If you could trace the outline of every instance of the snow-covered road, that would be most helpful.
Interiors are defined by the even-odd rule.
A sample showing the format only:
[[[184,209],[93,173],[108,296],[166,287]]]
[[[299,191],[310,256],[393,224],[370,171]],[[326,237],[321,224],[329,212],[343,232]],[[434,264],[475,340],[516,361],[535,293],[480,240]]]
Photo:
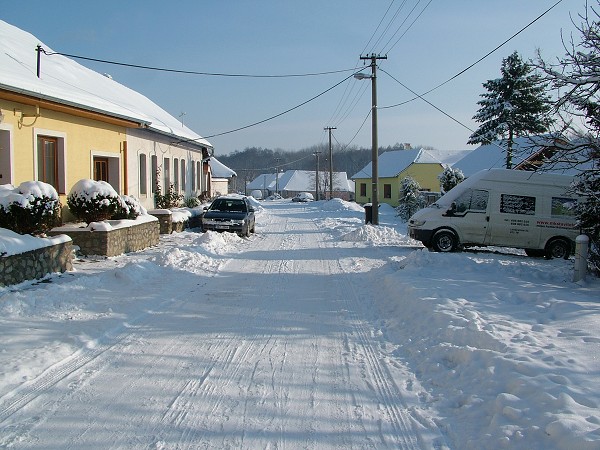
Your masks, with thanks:
[[[530,258],[515,249],[474,249],[463,253],[441,254],[428,252],[406,236],[406,225],[399,222],[392,208],[381,208],[379,227],[364,225],[364,210],[358,205],[337,200],[299,204],[283,201],[264,202],[257,217],[257,233],[246,240],[232,234],[190,231],[163,236],[158,247],[109,259],[77,259],[74,272],[0,289],[0,448],[73,449],[138,448],[170,449],[223,448],[315,449],[352,448],[454,450],[600,450],[600,279],[572,282],[573,261]]]
[[[94,273],[94,263],[79,262],[78,280],[57,280],[64,296],[89,296],[85,304],[100,300],[105,306],[111,297],[116,302],[104,315],[84,313],[83,306],[68,312],[63,326],[73,328],[74,340],[86,344],[56,360],[51,367],[3,393],[0,409],[0,446],[27,448],[386,448],[414,449],[443,447],[443,438],[431,421],[423,424],[410,412],[418,406],[418,398],[405,399],[399,386],[408,382],[404,368],[386,349],[386,344],[370,323],[369,298],[373,292],[372,280],[365,278],[357,265],[344,264],[348,256],[370,258],[365,252],[337,247],[326,229],[319,228],[306,206],[280,202],[261,215],[257,235],[246,241],[230,235],[218,236],[226,243],[210,258],[194,250],[194,245],[179,248],[175,237],[161,249],[115,260],[116,270]],[[175,271],[166,277],[149,267],[149,261],[158,261]],[[188,239],[214,244],[213,240],[185,232]],[[122,310],[117,304],[120,300],[130,305]],[[38,326],[49,325],[40,317]]]

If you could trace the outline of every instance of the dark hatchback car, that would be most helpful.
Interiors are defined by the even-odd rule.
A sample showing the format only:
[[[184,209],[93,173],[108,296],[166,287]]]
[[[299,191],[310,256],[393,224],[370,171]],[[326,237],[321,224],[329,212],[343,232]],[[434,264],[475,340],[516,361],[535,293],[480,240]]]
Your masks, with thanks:
[[[231,196],[221,196],[215,199],[210,206],[206,209],[202,218],[202,224],[203,230],[224,231],[235,232],[242,236],[248,236],[255,231],[255,218],[254,209],[245,196],[229,195]]]

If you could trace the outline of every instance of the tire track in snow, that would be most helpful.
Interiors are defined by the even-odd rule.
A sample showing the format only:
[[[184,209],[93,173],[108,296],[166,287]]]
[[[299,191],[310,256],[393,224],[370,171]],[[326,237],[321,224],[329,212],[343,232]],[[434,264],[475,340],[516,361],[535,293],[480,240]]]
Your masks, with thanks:
[[[378,352],[374,347],[370,328],[365,323],[364,319],[360,317],[357,312],[363,308],[358,292],[364,292],[364,288],[360,289],[354,284],[351,274],[344,271],[340,262],[341,257],[338,256],[335,271],[343,276],[332,277],[336,282],[340,298],[347,299],[349,305],[348,310],[348,317],[353,325],[353,330],[358,340],[358,352],[365,358],[368,381],[366,380],[376,394],[384,413],[389,419],[389,423],[395,433],[392,437],[402,450],[420,450],[419,436],[413,425],[412,416],[404,404],[400,390],[395,383],[386,363],[382,361]],[[380,426],[380,436],[384,444],[388,441]],[[345,346],[351,351],[350,345],[346,339]],[[327,248],[333,251],[335,247]]]

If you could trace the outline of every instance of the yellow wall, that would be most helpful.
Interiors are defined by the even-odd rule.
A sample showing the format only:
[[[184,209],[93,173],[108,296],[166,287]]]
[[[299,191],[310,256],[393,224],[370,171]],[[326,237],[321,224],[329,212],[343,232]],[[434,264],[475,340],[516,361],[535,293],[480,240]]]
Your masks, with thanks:
[[[433,192],[440,192],[440,184],[437,176],[443,172],[443,168],[441,164],[425,163],[413,163],[403,170],[397,177],[389,178],[379,178],[378,183],[378,195],[380,203],[387,203],[394,207],[398,205],[400,186],[401,181],[406,177],[410,176],[417,181],[423,190],[429,190]],[[371,201],[371,178],[355,178],[355,198],[357,203],[366,203]],[[384,198],[384,184],[391,184],[391,198]],[[360,184],[364,182],[367,186],[366,196],[360,196]]]
[[[3,124],[12,127],[13,160],[12,161],[14,177],[12,184],[17,185],[24,181],[36,180],[34,157],[37,144],[35,137],[35,130],[45,130],[64,135],[66,143],[66,157],[67,169],[66,173],[67,187],[67,193],[71,186],[81,179],[93,177],[92,158],[92,152],[113,154],[119,157],[121,150],[122,142],[126,140],[126,129],[123,127],[60,112],[39,108],[40,117],[24,117],[19,125],[19,115],[14,112],[15,108],[27,115],[36,113],[36,107],[0,99],[0,109],[4,117]]]

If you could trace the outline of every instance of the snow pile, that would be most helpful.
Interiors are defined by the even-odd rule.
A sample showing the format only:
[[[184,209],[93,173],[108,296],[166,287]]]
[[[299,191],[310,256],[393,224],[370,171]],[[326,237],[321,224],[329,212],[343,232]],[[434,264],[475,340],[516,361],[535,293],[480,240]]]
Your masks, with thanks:
[[[367,224],[341,236],[341,241],[354,242],[364,242],[374,246],[379,245],[415,245],[416,242],[404,235],[402,235],[392,228],[384,226],[374,226]]]
[[[328,201],[324,202],[320,205],[322,210],[331,212],[352,211],[359,212],[364,214],[364,208],[358,204],[353,202],[349,202],[338,198],[335,198]]]
[[[213,231],[207,231],[194,240],[193,244],[200,247],[209,254],[216,255],[222,255],[235,250],[236,245],[237,245],[244,240],[236,233],[221,233]]]
[[[397,259],[373,275],[380,279],[383,292],[375,300],[380,316],[386,318],[383,327],[388,338],[400,344],[397,355],[407,361],[430,396],[427,401],[435,405],[442,415],[449,435],[460,449],[529,448],[588,449],[597,448],[600,440],[600,418],[596,378],[588,376],[600,368],[597,360],[589,358],[589,352],[596,354],[600,348],[595,326],[581,328],[598,313],[597,293],[569,282],[570,274],[563,261],[534,260],[508,255],[435,254],[420,249]],[[532,290],[533,280],[539,280]]]

